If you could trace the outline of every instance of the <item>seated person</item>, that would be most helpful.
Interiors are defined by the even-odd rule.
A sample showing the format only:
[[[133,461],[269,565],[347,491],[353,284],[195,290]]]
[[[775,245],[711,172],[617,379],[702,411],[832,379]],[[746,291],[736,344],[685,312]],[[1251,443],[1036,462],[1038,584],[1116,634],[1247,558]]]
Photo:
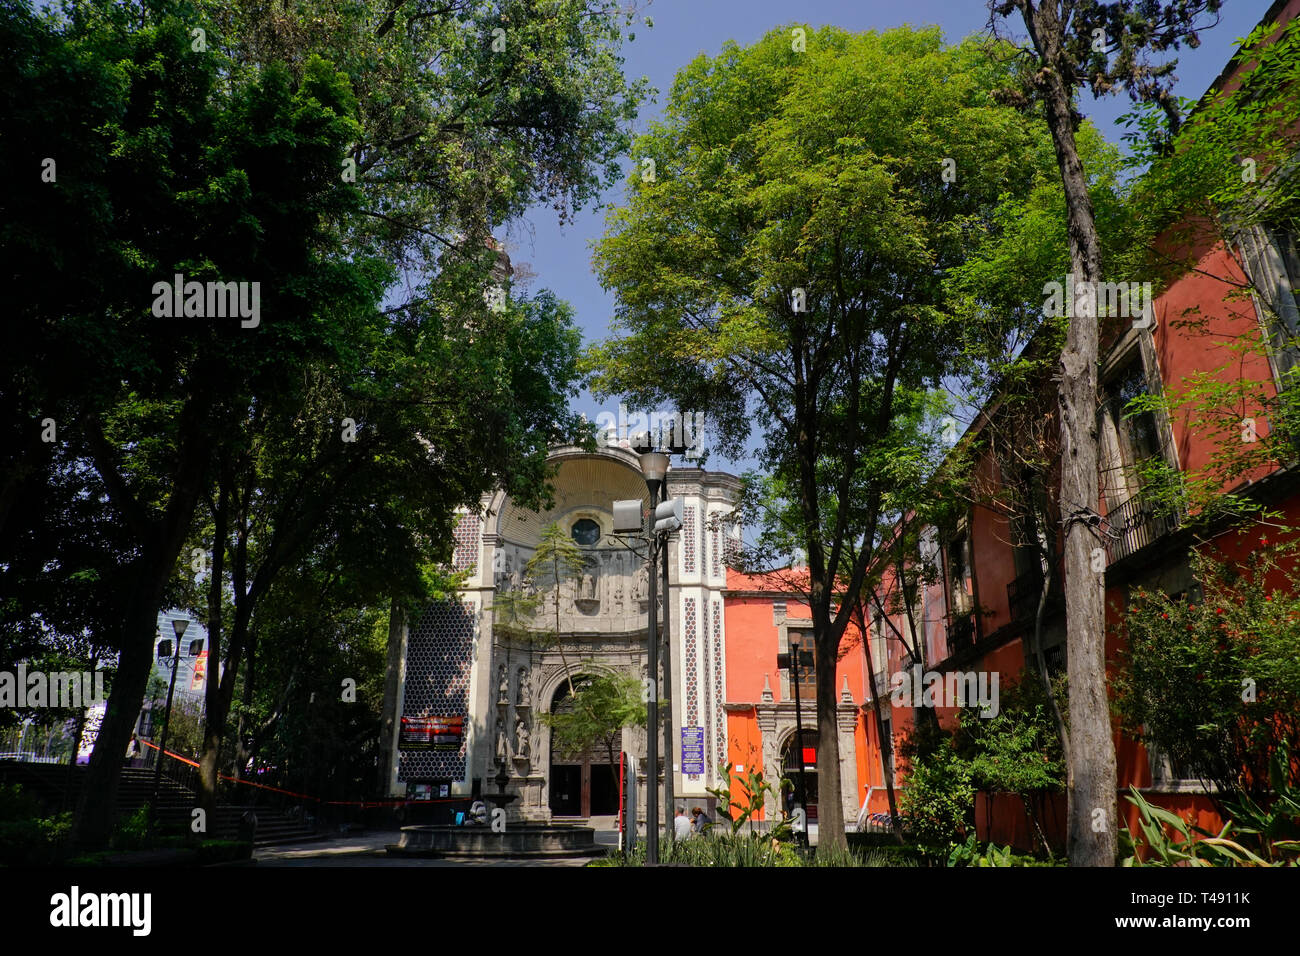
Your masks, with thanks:
[[[488,813],[485,803],[481,800],[475,800],[472,804],[465,820],[466,825],[486,825],[488,822]]]

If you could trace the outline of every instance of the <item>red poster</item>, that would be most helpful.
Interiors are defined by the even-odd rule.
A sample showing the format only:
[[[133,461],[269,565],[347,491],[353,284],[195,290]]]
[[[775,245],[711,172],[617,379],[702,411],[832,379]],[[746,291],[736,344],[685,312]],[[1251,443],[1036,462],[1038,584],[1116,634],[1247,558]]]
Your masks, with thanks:
[[[198,690],[202,688],[206,678],[206,667],[208,654],[208,650],[202,650],[195,661],[193,674],[190,687],[192,691]]]

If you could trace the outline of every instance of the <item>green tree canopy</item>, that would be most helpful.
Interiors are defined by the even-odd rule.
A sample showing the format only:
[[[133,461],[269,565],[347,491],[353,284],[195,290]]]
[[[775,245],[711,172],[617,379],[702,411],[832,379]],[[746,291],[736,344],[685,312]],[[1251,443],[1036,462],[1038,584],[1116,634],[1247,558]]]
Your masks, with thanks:
[[[993,91],[1010,80],[1002,61],[978,42],[946,47],[937,29],[857,34],[828,28],[806,32],[806,47],[790,29],[775,29],[749,49],[728,44],[718,57],[698,57],[678,74],[661,121],[637,142],[627,205],[613,211],[594,257],[603,283],[617,293],[617,329],[624,335],[599,344],[586,357],[596,392],[708,411],[713,448],[738,456],[756,430],[767,481],[749,497],[762,503],[753,518],[776,533],[768,540],[799,548],[809,564],[806,580],[820,660],[834,660],[851,609],[833,593],[860,593],[886,513],[920,498],[913,451],[940,427],[933,414],[946,375],[973,367],[978,356],[1006,348],[1004,329],[966,321],[945,287],[946,274],[997,231],[996,209],[1005,196],[1023,196],[1053,159],[1044,129],[994,101]],[[834,668],[818,671],[823,838],[842,835]]]

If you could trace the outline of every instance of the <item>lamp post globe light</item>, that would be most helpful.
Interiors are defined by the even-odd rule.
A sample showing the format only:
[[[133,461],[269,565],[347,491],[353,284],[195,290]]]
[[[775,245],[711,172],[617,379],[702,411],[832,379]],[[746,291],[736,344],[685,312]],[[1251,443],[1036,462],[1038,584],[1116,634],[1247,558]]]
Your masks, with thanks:
[[[176,619],[171,622],[175,637],[173,654],[170,660],[164,659],[164,664],[172,669],[165,711],[163,730],[155,758],[155,769],[151,801],[154,815],[156,820],[158,798],[163,761],[169,731],[170,717],[179,662],[181,640],[190,623],[187,619]]]

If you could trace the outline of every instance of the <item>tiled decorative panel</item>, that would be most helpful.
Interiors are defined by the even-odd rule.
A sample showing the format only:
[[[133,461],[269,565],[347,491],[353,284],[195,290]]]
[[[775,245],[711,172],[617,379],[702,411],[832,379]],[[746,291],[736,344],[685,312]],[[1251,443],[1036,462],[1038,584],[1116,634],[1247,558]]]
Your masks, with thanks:
[[[455,543],[453,555],[453,567],[457,570],[462,570],[469,567],[477,562],[479,550],[479,533],[480,521],[478,515],[472,513],[463,515],[457,524],[453,534]]]
[[[702,507],[699,511],[698,517],[699,529],[699,538],[701,551],[700,560],[700,574],[707,574],[708,562],[708,542],[705,518],[705,509]]]
[[[699,513],[700,528],[699,541],[699,550],[700,573],[705,576],[708,573],[709,561],[709,548],[710,544],[705,517],[705,510],[702,506]]]
[[[475,622],[473,604],[444,601],[431,604],[409,634],[407,643],[403,717],[468,716],[471,662]],[[465,780],[466,775],[466,742],[462,741],[460,751],[399,750],[398,780],[435,779]]]
[[[726,722],[724,710],[723,640],[721,630],[722,606],[721,601],[714,601],[712,620],[712,643],[713,665],[712,670],[714,707],[717,723],[717,757],[716,764],[720,766],[727,760]]]
[[[696,598],[686,596],[684,600],[683,629],[685,651],[684,656],[684,669],[686,708],[684,726],[698,726],[699,713],[698,706],[699,677],[698,670],[696,608]],[[686,779],[697,780],[699,775],[689,774]]]
[[[710,666],[711,658],[709,650],[710,646],[709,629],[709,608],[706,600],[702,605],[703,622],[702,620],[704,685],[706,690],[706,699],[703,706],[705,724],[704,731],[705,775],[706,780],[711,776],[710,769],[711,762],[708,757],[708,750],[713,737],[712,726],[713,710],[709,705],[707,698],[707,689],[710,685]]]
[[[710,551],[711,553],[711,574],[715,577],[719,577],[723,574],[721,563],[722,558],[723,538],[720,522],[717,526],[708,531],[712,539]]]
[[[727,566],[735,566],[737,556],[741,547],[741,543],[740,539],[727,535],[725,539],[725,546],[724,555]]]
[[[683,567],[683,573],[696,573],[696,527],[695,508],[687,505],[684,509],[684,516],[681,540]]]

